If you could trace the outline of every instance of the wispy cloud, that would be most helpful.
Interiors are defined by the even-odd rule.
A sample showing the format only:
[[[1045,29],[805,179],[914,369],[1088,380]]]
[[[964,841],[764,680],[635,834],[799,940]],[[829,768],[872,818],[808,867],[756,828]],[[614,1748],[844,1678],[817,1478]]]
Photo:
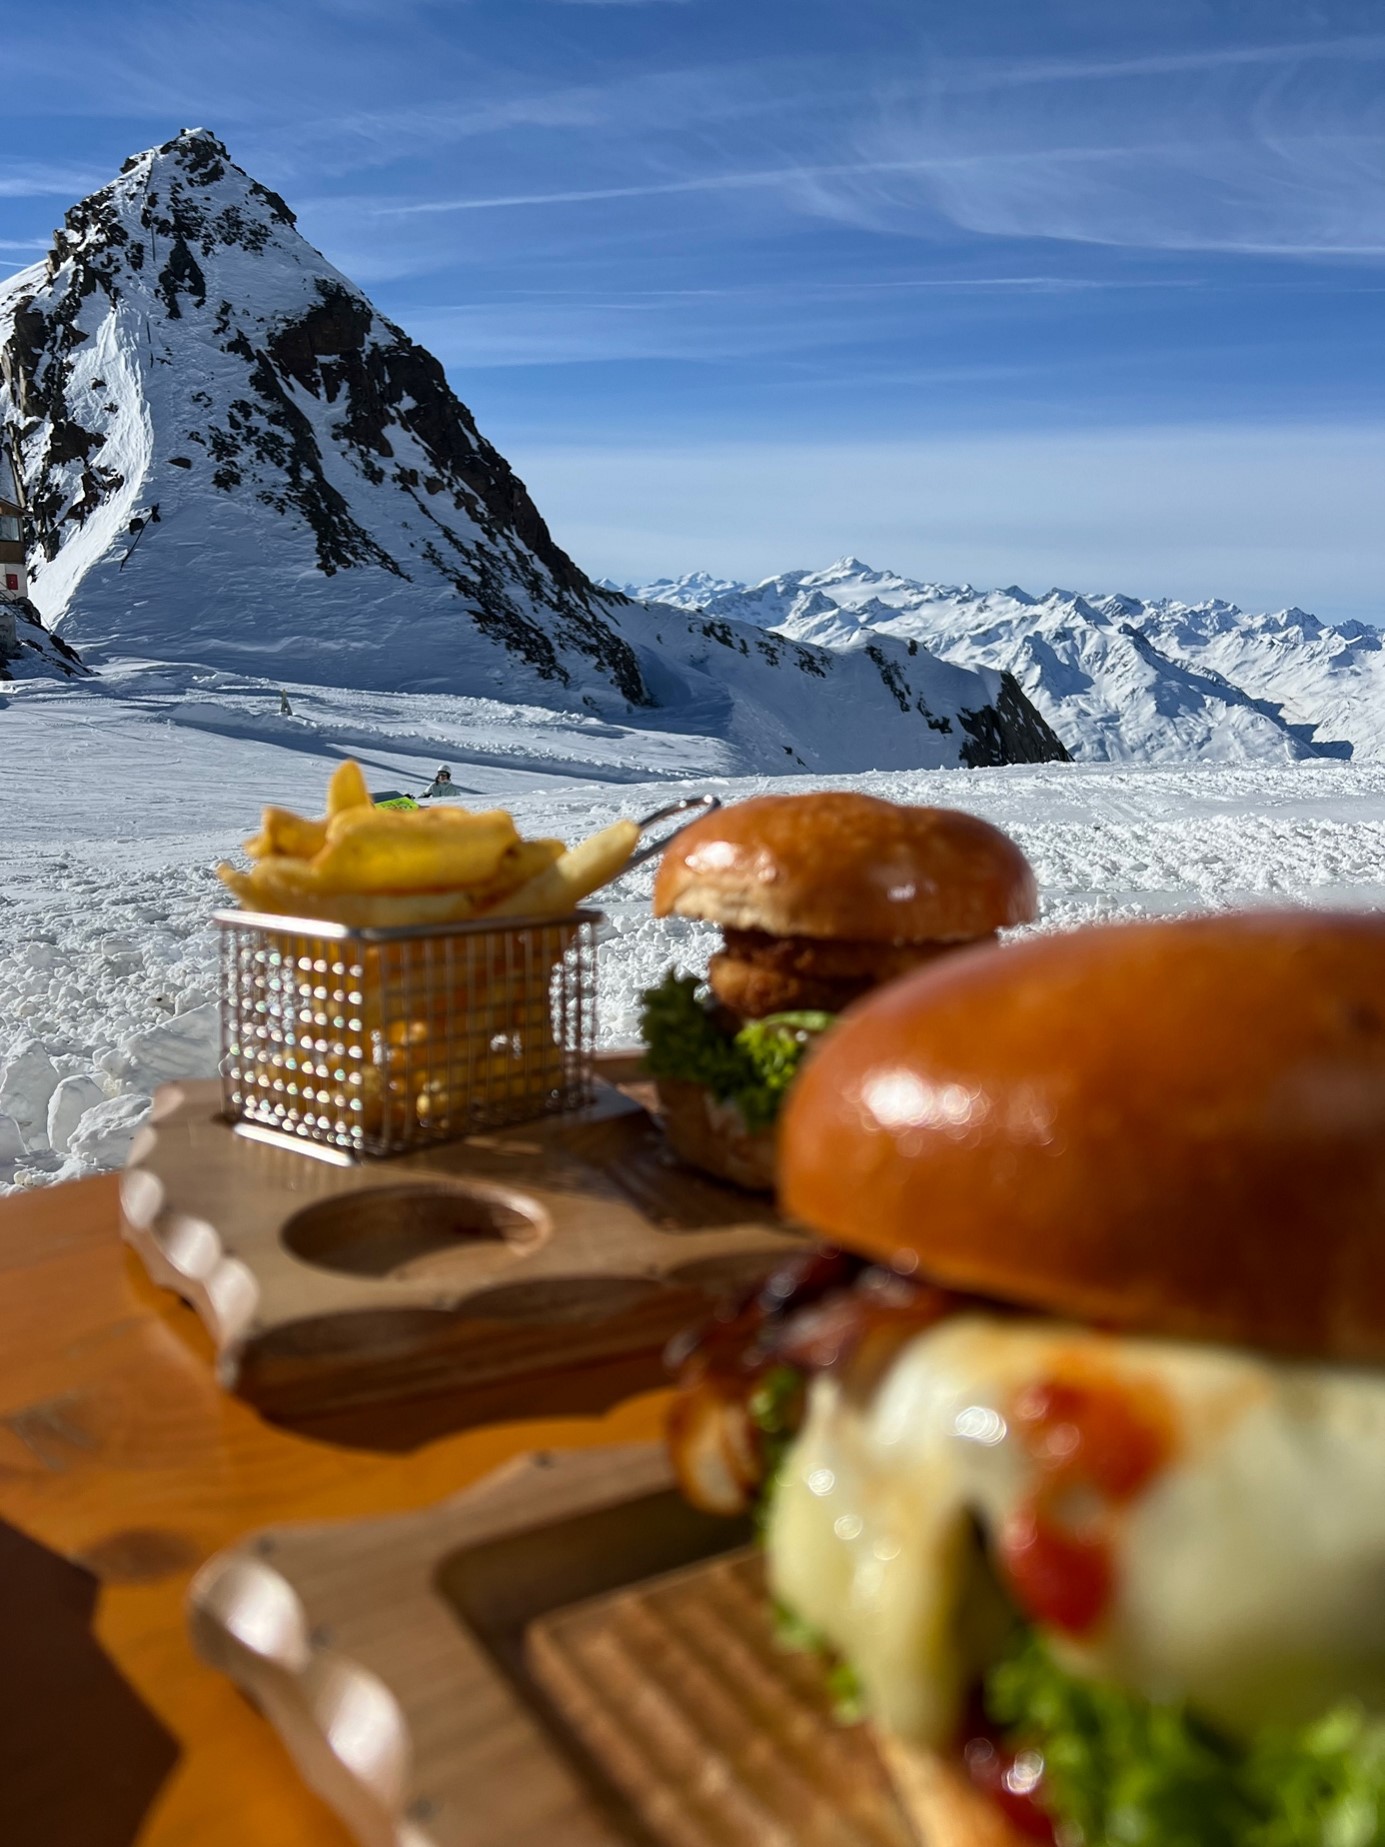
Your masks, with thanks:
[[[98,186],[109,176],[67,166],[39,163],[5,162],[0,165],[0,197],[15,198],[53,196],[74,200]]]
[[[969,306],[985,296],[1018,301],[1033,295],[1090,296],[1117,290],[1190,290],[1201,285],[1189,278],[1089,278],[1032,274],[1020,275],[821,279],[809,278],[674,289],[579,290],[555,285],[486,300],[437,303],[415,309],[409,318],[409,331],[464,374],[483,368],[570,365],[656,359],[701,363],[773,358],[779,387],[791,389],[807,375],[833,386],[871,376],[852,366],[843,371],[840,355],[868,324],[878,333],[886,326],[921,328],[920,314],[935,318],[972,312]],[[1061,372],[1062,365],[1030,358],[1023,366],[952,362],[891,372],[890,377],[920,384]],[[1090,371],[1090,353],[1071,362]],[[764,372],[759,387],[771,388]]]
[[[1097,82],[1300,64],[1310,61],[1352,61],[1385,56],[1385,34],[1360,34],[1336,39],[1218,47],[1124,58],[1086,59],[1031,58],[1024,60],[952,61],[942,67],[948,87],[979,90],[1075,82]]]
[[[1371,35],[1320,43],[1234,48],[1125,60],[939,65],[921,90],[898,84],[882,96],[875,125],[859,137],[860,163],[853,172],[815,172],[804,204],[824,215],[889,233],[925,229],[941,217],[973,233],[1169,251],[1223,251],[1284,256],[1374,256],[1385,254],[1385,111],[1379,79],[1385,36]]]
[[[1283,256],[1373,256],[1385,251],[1385,106],[1375,77],[1385,53],[1385,34],[1364,34],[1334,40],[1224,47],[1111,59],[924,60],[864,87],[857,67],[834,86],[813,59],[641,74],[640,78],[488,100],[461,110],[414,108],[401,128],[390,115],[325,123],[323,133],[378,140],[386,153],[403,138],[436,143],[530,128],[568,138],[574,182],[553,186],[551,158],[533,175],[540,183],[474,189],[430,198],[374,198],[363,209],[377,219],[526,211],[736,194],[759,197],[785,221],[812,216],[893,235],[935,235],[946,224],[981,235],[1172,251],[1232,251]]]
[[[374,209],[379,216],[407,216],[562,205],[721,192],[779,189],[819,180],[885,174],[926,172],[977,157],[940,155],[932,157],[853,161],[706,173],[681,179],[556,191],[542,191],[376,205]]]
[[[832,76],[814,59],[780,57],[642,69],[592,82],[535,86],[510,75],[478,81],[472,72],[448,85],[441,77],[431,96],[409,93],[388,106],[336,107],[324,113],[298,107],[273,124],[273,146],[281,154],[345,171],[488,139],[507,145],[510,165],[530,165],[535,147],[551,140],[554,148],[543,166],[594,166],[629,165],[631,155],[651,164],[676,158],[686,136],[703,162],[714,148],[753,143],[777,117],[783,134],[813,143],[825,132],[818,126],[806,137],[800,125],[806,120],[820,125],[827,110],[822,91]],[[869,101],[873,88],[863,77],[853,91],[837,73],[831,108],[834,118]]]

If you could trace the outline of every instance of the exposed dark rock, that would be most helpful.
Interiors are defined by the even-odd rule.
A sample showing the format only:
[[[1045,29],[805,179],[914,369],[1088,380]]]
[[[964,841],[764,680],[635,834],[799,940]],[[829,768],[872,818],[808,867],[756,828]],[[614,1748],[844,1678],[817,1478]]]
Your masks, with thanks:
[[[59,465],[67,461],[86,458],[94,449],[105,443],[104,434],[85,429],[74,421],[54,421],[50,427],[50,439],[48,449],[49,465]]]
[[[899,672],[880,647],[874,643],[867,643],[864,651],[875,663],[882,680],[902,711],[909,711],[911,703],[907,689]]]
[[[0,682],[12,680],[23,671],[55,672],[69,678],[85,674],[87,670],[76,650],[45,627],[39,611],[28,598],[0,596]]]
[[[160,272],[158,286],[170,319],[182,318],[178,295],[185,293],[198,308],[205,304],[206,292],[205,278],[185,240],[180,235],[173,243],[169,255]]]
[[[962,749],[963,761],[972,768],[1019,762],[1071,761],[1070,753],[1022,691],[1015,677],[1007,672],[1001,675],[1001,690],[994,706],[975,712],[960,714],[960,723],[971,739]]]

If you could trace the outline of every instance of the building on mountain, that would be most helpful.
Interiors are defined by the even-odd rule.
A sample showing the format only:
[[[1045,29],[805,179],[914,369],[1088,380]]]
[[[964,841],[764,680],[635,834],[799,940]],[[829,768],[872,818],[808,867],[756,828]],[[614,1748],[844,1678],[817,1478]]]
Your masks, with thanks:
[[[10,597],[27,596],[27,551],[28,525],[22,483],[13,461],[11,433],[6,427],[0,446],[0,593]]]

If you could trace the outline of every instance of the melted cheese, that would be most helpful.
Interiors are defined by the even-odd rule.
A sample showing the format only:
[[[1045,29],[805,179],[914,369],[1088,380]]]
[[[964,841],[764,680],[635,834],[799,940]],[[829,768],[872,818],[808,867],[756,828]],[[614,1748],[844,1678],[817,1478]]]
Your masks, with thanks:
[[[1172,1458],[1113,1519],[1114,1592],[1100,1625],[1080,1638],[1051,1635],[1055,1651],[1073,1670],[1159,1698],[1182,1698],[1233,1729],[1310,1718],[1345,1696],[1385,1711],[1385,1375],[1271,1361],[1234,1350],[1110,1337],[1046,1322],[975,1315],[946,1320],[907,1345],[865,1404],[852,1403],[832,1375],[814,1381],[804,1428],[785,1462],[767,1536],[772,1590],[857,1669],[871,1712],[893,1730],[936,1746],[952,1741],[965,1694],[996,1648],[993,1577],[977,1568],[977,1534],[988,1551],[1037,1482],[1039,1466],[1007,1423],[1022,1388],[1081,1367],[1160,1389],[1173,1414]]]

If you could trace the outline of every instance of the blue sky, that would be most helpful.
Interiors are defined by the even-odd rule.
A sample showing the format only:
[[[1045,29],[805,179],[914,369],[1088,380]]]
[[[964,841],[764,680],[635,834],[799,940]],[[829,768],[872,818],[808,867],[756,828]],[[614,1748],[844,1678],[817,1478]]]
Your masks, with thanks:
[[[70,200],[113,175],[125,155],[191,124],[212,127],[241,164],[290,199],[305,234],[440,357],[483,428],[526,478],[559,538],[589,571],[625,579],[701,568],[751,578],[848,553],[932,579],[1205,596],[1385,620],[1385,9],[1373,0],[372,0],[71,0],[6,16],[0,147],[0,267],[29,262]]]

